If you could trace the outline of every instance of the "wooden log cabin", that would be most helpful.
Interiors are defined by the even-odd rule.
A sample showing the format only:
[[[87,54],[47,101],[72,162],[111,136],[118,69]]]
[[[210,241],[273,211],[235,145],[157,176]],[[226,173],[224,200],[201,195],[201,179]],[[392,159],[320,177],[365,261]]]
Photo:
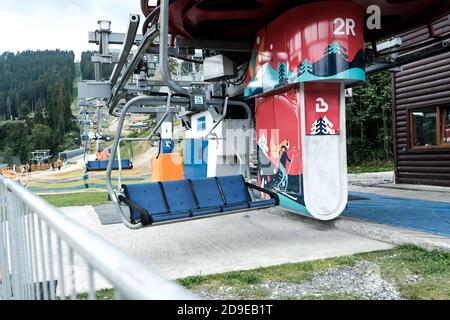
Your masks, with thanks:
[[[394,74],[393,81],[394,154],[396,183],[433,185],[450,187],[450,50],[446,53],[426,58],[404,66],[402,71]],[[402,46],[408,46],[433,39],[430,35],[441,36],[450,33],[450,14],[433,24],[432,28],[421,28],[402,35]]]

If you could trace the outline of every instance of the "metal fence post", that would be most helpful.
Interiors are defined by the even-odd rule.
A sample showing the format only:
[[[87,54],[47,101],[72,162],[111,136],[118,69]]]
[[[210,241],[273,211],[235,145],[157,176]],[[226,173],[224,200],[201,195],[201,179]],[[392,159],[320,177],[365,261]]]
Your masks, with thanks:
[[[176,283],[162,278],[143,265],[137,262],[95,234],[15,182],[0,176],[0,299],[30,300],[39,299],[58,299],[63,300],[68,296],[72,299],[85,298],[81,293],[86,293],[88,299],[97,299],[96,290],[104,289],[104,282],[96,281],[96,275],[108,281],[108,288],[112,287],[114,297],[122,299],[190,299],[194,297]],[[87,271],[84,275],[82,266],[87,266]],[[64,264],[65,259],[68,264]]]

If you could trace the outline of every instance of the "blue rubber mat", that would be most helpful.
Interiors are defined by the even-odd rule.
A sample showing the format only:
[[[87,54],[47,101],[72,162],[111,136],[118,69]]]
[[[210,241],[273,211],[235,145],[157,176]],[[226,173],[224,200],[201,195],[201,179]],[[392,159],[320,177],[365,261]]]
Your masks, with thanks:
[[[353,192],[349,194],[349,203],[343,215],[349,217],[372,221],[373,222],[383,224],[446,236],[450,236],[450,203],[411,199],[364,193],[359,193]]]

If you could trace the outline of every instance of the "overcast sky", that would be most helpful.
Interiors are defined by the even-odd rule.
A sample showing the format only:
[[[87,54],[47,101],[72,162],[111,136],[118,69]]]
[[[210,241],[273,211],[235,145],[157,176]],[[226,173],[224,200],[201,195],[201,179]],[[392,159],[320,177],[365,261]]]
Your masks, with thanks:
[[[0,53],[7,51],[21,51],[29,49],[52,49],[73,50],[76,55],[76,60],[80,58],[81,51],[89,49],[95,50],[96,46],[88,43],[88,31],[95,31],[99,19],[108,20],[112,22],[111,28],[113,32],[126,32],[129,14],[136,13],[141,14],[139,0],[17,0],[0,0]]]

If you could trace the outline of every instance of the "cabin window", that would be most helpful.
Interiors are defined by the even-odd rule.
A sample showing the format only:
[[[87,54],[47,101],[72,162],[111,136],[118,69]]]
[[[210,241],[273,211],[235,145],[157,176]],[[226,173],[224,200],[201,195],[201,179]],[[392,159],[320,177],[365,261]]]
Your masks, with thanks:
[[[445,107],[447,108],[442,108],[441,117],[441,140],[442,144],[446,145],[450,145],[450,107]]]
[[[450,107],[433,107],[429,108],[414,109],[410,110],[410,147],[435,147],[450,146]]]

